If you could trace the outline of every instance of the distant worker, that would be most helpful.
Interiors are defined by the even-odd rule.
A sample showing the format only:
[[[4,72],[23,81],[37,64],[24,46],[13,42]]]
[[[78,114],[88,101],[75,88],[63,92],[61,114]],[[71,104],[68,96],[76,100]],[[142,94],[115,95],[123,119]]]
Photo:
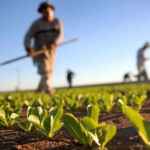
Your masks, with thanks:
[[[137,65],[138,73],[137,77],[138,81],[148,81],[148,76],[145,66],[145,62],[150,58],[146,58],[145,55],[145,53],[146,49],[150,47],[150,44],[147,42],[146,42],[143,47],[138,50],[137,55]]]
[[[67,70],[67,76],[66,76],[69,88],[72,88],[72,83],[75,73],[73,71],[69,70]]]
[[[27,52],[33,59],[35,66],[37,66],[38,73],[41,77],[39,85],[37,90],[38,92],[42,92],[50,94],[50,95],[53,94],[52,81],[52,76],[56,53],[56,47],[57,49],[59,43],[63,42],[63,27],[62,22],[58,21],[60,20],[55,17],[55,7],[51,4],[47,2],[43,2],[39,5],[38,12],[40,13],[41,17],[34,21],[28,30],[25,36],[24,43]],[[34,57],[34,53],[41,50],[46,51],[42,54]]]
[[[123,79],[124,82],[131,82],[132,81],[131,78],[131,74],[132,73],[128,72],[124,74]]]

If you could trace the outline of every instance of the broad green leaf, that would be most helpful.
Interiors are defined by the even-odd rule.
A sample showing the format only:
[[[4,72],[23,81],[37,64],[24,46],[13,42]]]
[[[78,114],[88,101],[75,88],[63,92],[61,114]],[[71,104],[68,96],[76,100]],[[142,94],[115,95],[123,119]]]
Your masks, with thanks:
[[[86,129],[84,127],[74,115],[69,113],[66,113],[64,117],[64,126],[71,135],[72,136],[76,139],[82,144],[89,144],[89,146],[92,142],[92,139],[90,135]]]
[[[134,101],[134,102],[138,110],[139,110],[143,107],[142,106],[144,103],[146,99],[146,97],[147,96],[143,95],[139,97],[137,96]]]
[[[62,122],[61,121],[63,113],[63,105],[60,105],[57,109],[56,115],[53,116],[53,123],[51,120],[51,130],[53,136],[53,133],[57,132],[62,126]]]
[[[150,122],[149,122],[145,120],[144,119],[140,114],[140,113],[130,107],[123,103],[123,101],[119,100],[119,102],[121,106],[123,114],[125,115],[137,130],[138,133],[145,143],[146,145],[150,146]]]
[[[6,120],[6,114],[4,110],[5,109],[0,108],[0,118],[2,121]]]
[[[50,131],[51,127],[51,120],[50,116],[48,116],[44,118],[42,124],[43,128],[46,133],[46,135],[48,135]]]
[[[17,124],[20,128],[26,132],[31,132],[33,128],[33,124],[31,122],[27,121],[21,121],[17,122]]]
[[[42,124],[43,128],[48,136],[49,138],[50,136],[50,138],[54,136],[59,129],[60,131],[60,129],[62,126],[63,125],[61,120],[63,115],[63,105],[61,104],[60,103],[58,107],[54,109],[54,107],[52,107],[52,108],[49,115],[44,118],[42,122]]]
[[[101,146],[101,150],[104,150],[107,143],[111,140],[112,140],[112,138],[116,135],[117,129],[115,125],[111,124],[107,124],[103,123],[103,125],[102,123],[98,129],[97,127],[97,134],[99,138],[99,141],[101,145],[100,148]]]
[[[112,110],[114,103],[114,95],[112,94],[105,93],[102,98],[103,99],[100,99],[99,103],[100,101],[100,109],[105,112],[110,112]]]
[[[96,103],[94,104],[90,104],[88,108],[88,113],[89,117],[90,117],[98,123],[100,112],[100,108],[98,104]]]
[[[96,129],[99,125],[98,124],[96,121],[89,117],[84,117],[81,121],[81,122],[85,128],[89,131]]]
[[[4,124],[4,125],[8,126],[8,124],[5,110],[1,108],[0,109],[0,119]]]
[[[34,124],[39,127],[41,126],[39,117],[31,114],[31,115],[28,116],[28,121],[32,122]]]

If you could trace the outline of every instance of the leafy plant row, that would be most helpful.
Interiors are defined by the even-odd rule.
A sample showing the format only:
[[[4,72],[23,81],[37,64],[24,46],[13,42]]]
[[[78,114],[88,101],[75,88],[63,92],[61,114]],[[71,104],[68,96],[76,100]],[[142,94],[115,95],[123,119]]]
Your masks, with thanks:
[[[39,95],[31,93],[27,94],[23,93],[8,94],[0,95],[0,126],[3,127],[17,126],[27,132],[31,132],[35,130],[39,132],[45,136],[52,138],[58,133],[60,129],[65,128],[70,135],[80,143],[92,147],[97,147],[102,150],[104,150],[107,143],[115,136],[117,132],[117,127],[113,124],[109,124],[105,122],[98,122],[102,112],[110,113],[114,111],[118,111],[122,112],[125,116],[133,125],[141,138],[148,147],[150,146],[150,123],[143,118],[139,113],[144,103],[147,98],[147,91],[143,89],[137,90],[133,88],[132,90],[125,89],[123,88],[119,90],[114,88],[113,90],[108,88],[101,89],[101,91],[96,87],[94,92],[90,89],[86,89],[86,91],[80,89],[76,91],[71,90],[66,92],[61,91],[54,96],[50,98],[45,95]],[[86,112],[85,115],[78,117],[72,112],[80,110],[81,108]]]

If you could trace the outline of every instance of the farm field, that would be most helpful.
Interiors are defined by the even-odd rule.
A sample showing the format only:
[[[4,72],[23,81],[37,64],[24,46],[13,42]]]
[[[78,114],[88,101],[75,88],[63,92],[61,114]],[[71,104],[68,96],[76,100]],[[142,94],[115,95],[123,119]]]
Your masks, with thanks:
[[[20,150],[107,150],[143,150],[150,149],[150,85],[145,83],[135,84],[130,84],[116,85],[74,88],[70,89],[65,88],[61,89],[57,89],[55,95],[51,97],[45,94],[30,92],[23,92],[1,93],[0,96],[0,149],[5,150],[11,150],[15,149]]]

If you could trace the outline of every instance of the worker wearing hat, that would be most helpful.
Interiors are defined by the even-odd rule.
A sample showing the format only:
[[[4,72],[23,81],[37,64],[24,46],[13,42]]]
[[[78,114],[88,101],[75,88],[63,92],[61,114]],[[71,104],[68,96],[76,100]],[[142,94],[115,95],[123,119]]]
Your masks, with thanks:
[[[28,30],[25,36],[24,41],[25,48],[27,52],[33,59],[34,64],[37,66],[39,75],[41,76],[40,83],[39,83],[37,91],[46,93],[51,94],[53,93],[52,80],[53,69],[55,60],[56,53],[56,49],[59,43],[63,42],[63,27],[62,22],[60,22],[58,18],[55,17],[55,7],[51,4],[47,2],[43,2],[39,5],[38,10],[39,14],[40,12],[41,17],[34,21]],[[46,51],[42,54],[35,57],[33,57],[33,53],[37,51],[42,51],[40,50],[44,50]]]
[[[51,4],[47,2],[43,2],[39,5],[38,12],[40,13],[44,12],[42,11],[44,10],[48,8],[48,7],[55,11],[55,7]]]

